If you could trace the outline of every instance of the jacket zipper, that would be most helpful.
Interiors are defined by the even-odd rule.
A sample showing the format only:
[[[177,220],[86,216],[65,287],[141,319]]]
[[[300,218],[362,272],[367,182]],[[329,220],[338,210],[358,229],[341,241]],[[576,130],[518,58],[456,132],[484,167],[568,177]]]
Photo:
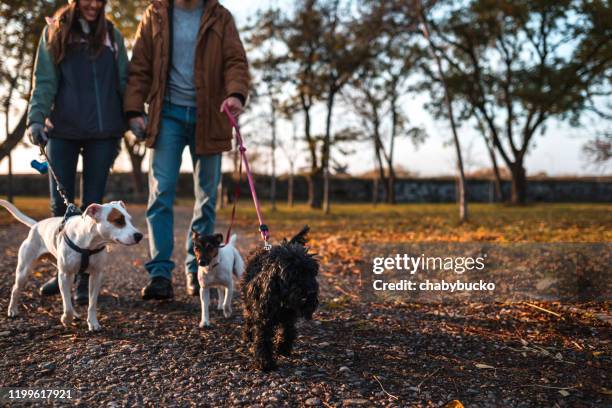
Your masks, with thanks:
[[[102,115],[99,92],[98,81],[97,71],[95,61],[92,61],[93,72],[94,76],[94,87],[96,102],[97,115],[98,123],[98,129],[101,134],[103,131],[103,126]]]

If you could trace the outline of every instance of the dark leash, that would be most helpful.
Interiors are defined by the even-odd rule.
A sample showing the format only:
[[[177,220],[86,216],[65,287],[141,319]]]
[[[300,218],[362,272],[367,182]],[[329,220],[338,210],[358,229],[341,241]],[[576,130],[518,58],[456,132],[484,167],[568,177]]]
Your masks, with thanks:
[[[58,232],[62,231],[67,221],[70,217],[78,215],[82,215],[82,211],[74,204],[69,201],[67,191],[63,185],[60,181],[53,169],[51,162],[44,146],[40,146],[40,153],[45,159],[47,163],[47,168],[49,172],[54,180],[56,184],[56,189],[62,198],[64,203],[67,208]]]

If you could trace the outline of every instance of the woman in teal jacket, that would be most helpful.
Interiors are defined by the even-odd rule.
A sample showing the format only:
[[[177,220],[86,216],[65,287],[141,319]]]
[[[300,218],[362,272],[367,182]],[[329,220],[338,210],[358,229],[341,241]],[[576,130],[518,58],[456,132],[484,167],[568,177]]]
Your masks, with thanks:
[[[82,155],[82,170],[81,209],[102,201],[109,172],[119,151],[121,139],[126,129],[122,106],[123,94],[127,78],[128,59],[122,36],[105,17],[104,8],[107,0],[72,0],[55,14],[54,19],[48,19],[39,44],[33,78],[33,88],[29,104],[27,132],[32,143],[46,148],[49,159],[57,176],[67,191],[69,200],[73,203],[78,159]],[[55,180],[50,176],[51,209],[53,216],[63,216],[67,209],[56,189]],[[77,288],[74,300],[81,305],[88,302],[88,277],[85,273],[77,275]],[[41,294],[48,295],[60,293],[56,276],[41,288]]]

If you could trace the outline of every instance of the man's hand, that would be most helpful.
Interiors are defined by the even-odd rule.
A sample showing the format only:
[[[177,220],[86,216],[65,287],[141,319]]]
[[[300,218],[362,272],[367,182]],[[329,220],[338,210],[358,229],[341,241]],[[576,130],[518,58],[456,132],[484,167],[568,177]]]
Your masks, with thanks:
[[[144,116],[139,116],[129,119],[129,125],[130,129],[135,136],[139,141],[144,141],[146,138],[146,125]]]
[[[231,96],[230,95],[222,104],[220,110],[220,112],[224,112],[224,108],[227,106],[232,114],[235,118],[238,118],[242,112],[243,108],[242,102],[237,97]]]
[[[46,133],[43,125],[39,123],[32,123],[27,130],[27,134],[32,144],[37,145],[35,146],[45,147],[48,141],[48,137]]]

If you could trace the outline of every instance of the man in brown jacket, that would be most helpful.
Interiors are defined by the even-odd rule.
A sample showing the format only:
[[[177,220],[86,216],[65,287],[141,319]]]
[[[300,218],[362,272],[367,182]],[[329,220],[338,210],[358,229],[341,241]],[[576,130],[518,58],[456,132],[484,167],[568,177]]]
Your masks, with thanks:
[[[154,0],[145,12],[137,32],[125,95],[124,109],[130,121],[130,127],[136,136],[147,141],[146,145],[152,149],[149,166],[149,200],[147,212],[151,260],[145,265],[151,279],[142,292],[143,299],[168,299],[173,297],[171,276],[175,265],[171,260],[173,249],[173,205],[183,150],[189,145],[194,172],[195,207],[190,229],[187,233],[187,255],[186,260],[187,288],[190,295],[198,295],[197,266],[190,234],[191,229],[204,234],[214,233],[216,193],[221,171],[221,153],[232,148],[232,129],[222,110],[226,104],[235,115],[239,115],[248,96],[249,76],[246,55],[232,16],[217,0]]]

